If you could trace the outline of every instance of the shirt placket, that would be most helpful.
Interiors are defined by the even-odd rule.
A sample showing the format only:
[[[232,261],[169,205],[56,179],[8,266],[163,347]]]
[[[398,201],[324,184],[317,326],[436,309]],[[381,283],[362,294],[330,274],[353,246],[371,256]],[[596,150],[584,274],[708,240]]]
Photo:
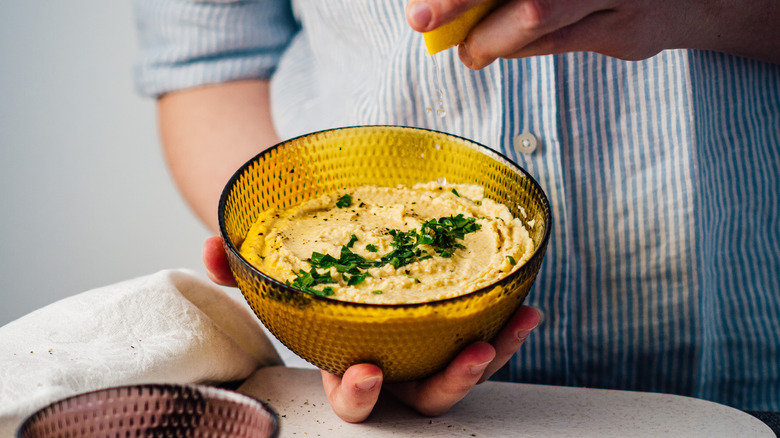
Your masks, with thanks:
[[[554,55],[520,60],[501,60],[501,77],[503,93],[503,120],[501,144],[503,153],[529,172],[541,185],[549,199],[553,216],[552,232],[543,265],[526,302],[541,311],[546,317],[517,356],[511,375],[512,379],[539,381],[558,384],[573,384],[572,374],[560,370],[569,370],[572,350],[569,318],[572,286],[570,269],[566,257],[569,252],[571,237],[568,219],[563,170],[562,130],[559,89],[559,60]]]

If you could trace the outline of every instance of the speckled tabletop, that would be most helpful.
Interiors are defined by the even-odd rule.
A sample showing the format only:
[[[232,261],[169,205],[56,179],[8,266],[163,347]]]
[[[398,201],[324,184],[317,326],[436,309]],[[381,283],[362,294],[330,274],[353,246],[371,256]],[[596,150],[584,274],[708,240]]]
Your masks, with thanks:
[[[332,412],[321,387],[320,373],[315,370],[277,367],[259,369],[238,390],[270,404],[281,415],[281,437],[383,437],[387,436],[466,437],[635,437],[738,437],[775,438],[774,432],[759,419],[739,410],[703,400],[663,394],[495,382],[487,382],[478,386],[446,415],[434,418],[423,417],[389,397],[383,397],[367,421],[359,424],[349,424],[342,421]]]

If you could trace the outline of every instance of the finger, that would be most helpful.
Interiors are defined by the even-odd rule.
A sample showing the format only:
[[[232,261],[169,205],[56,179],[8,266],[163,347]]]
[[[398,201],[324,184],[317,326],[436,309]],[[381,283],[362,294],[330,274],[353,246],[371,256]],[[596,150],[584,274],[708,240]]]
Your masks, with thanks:
[[[500,57],[508,57],[544,36],[571,25],[598,11],[611,9],[614,0],[592,0],[588,1],[570,0],[561,1],[541,0],[511,0],[502,6],[472,29],[459,51],[462,62],[471,69],[481,69]]]
[[[594,52],[626,60],[639,60],[648,58],[656,54],[665,47],[673,47],[666,41],[667,35],[660,33],[649,35],[641,35],[640,25],[632,25],[624,12],[620,14],[615,11],[599,11],[571,25],[547,34],[516,51],[507,55],[508,59],[580,51]],[[630,31],[630,35],[623,35],[621,29]]]
[[[322,370],[323,387],[333,410],[343,421],[354,423],[364,421],[370,414],[378,398],[382,384],[382,372],[377,366],[370,364],[360,364],[349,367],[342,378]]]
[[[492,343],[496,351],[496,356],[488,366],[479,380],[479,383],[484,382],[506,363],[516,352],[524,342],[532,331],[537,327],[541,319],[541,313],[532,307],[526,306],[521,306],[507,324],[497,336]]]
[[[212,236],[205,241],[202,250],[202,259],[208,275],[211,280],[220,285],[234,287],[237,285],[229,266],[221,236]]]
[[[463,398],[474,385],[478,383],[485,370],[495,356],[495,350],[489,343],[479,342],[468,347],[456,357],[454,361],[443,371],[423,381],[393,385],[388,388],[403,402],[415,409],[423,415],[436,416],[444,414],[454,405]]]
[[[407,3],[406,10],[406,18],[409,25],[415,30],[419,32],[424,32],[432,30],[455,19],[458,16],[462,14],[472,7],[486,0],[412,0]]]

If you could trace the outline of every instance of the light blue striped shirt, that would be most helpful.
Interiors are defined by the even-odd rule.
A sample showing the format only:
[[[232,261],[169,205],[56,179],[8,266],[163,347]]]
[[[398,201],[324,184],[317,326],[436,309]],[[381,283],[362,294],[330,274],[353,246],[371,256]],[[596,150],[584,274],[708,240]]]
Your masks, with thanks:
[[[198,1],[192,0],[135,0],[142,51],[136,75],[139,90],[147,96],[204,84],[251,78],[272,78],[272,115],[282,139],[325,128],[365,124],[395,124],[432,128],[470,138],[495,148],[526,168],[542,185],[551,202],[555,221],[546,259],[527,302],[543,311],[546,318],[499,377],[514,381],[652,391],[688,395],[751,410],[780,411],[780,66],[709,51],[669,50],[645,61],[628,62],[590,53],[575,53],[518,60],[500,60],[477,73],[461,66],[454,49],[428,57],[421,37],[404,22],[405,0]],[[539,139],[535,152],[515,147],[516,136],[527,132]]]

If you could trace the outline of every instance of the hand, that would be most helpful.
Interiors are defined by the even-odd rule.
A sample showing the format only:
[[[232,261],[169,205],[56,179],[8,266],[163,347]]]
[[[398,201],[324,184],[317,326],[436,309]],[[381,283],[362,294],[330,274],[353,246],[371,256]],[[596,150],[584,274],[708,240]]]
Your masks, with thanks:
[[[716,50],[778,62],[780,58],[778,53],[780,32],[776,23],[780,13],[780,6],[764,1],[755,2],[678,0],[508,0],[489,15],[470,32],[466,40],[459,48],[460,59],[468,68],[481,69],[499,58],[516,58],[579,51],[595,52],[626,60],[639,60],[651,57],[664,49],[681,48],[696,48]],[[420,32],[428,31],[448,22],[482,0],[411,0],[406,7],[407,20],[413,29]]]
[[[470,68],[479,69],[488,65],[498,58],[515,58],[575,51],[590,51],[624,59],[643,59],[654,55],[663,49],[676,46],[679,36],[673,30],[685,26],[681,20],[690,21],[691,1],[602,0],[509,0],[490,14],[471,31],[466,41],[459,48],[459,55],[463,63]],[[411,0],[407,6],[407,18],[412,28],[421,32],[433,29],[451,20],[482,0]],[[420,4],[430,5],[430,17],[426,24],[426,14],[421,11]]]
[[[387,385],[387,389],[397,396],[400,400],[424,415],[433,416],[444,414],[467,394],[473,386],[486,380],[510,359],[540,321],[540,313],[532,307],[521,306],[492,343],[477,342],[464,349],[444,370],[425,380],[420,381]],[[369,416],[379,396],[382,385],[382,373],[380,368],[371,364],[357,364],[349,368],[341,377],[322,371],[323,385],[328,399],[335,413],[346,422],[361,422]],[[225,286],[236,286],[235,281],[229,269],[221,238],[216,235],[205,242],[202,255],[205,266],[212,281]]]
[[[510,359],[532,331],[539,324],[540,313],[532,307],[522,305],[492,343],[478,342],[466,348],[442,371],[425,380],[387,385],[387,389],[403,402],[424,415],[435,416],[444,414],[467,394],[473,386],[486,380]],[[382,372],[377,366],[369,364],[358,364],[349,368],[341,378],[323,371],[322,378],[327,397],[334,411],[339,417],[348,422],[359,422],[365,420],[371,412],[378,398],[382,384]]]
[[[229,266],[226,253],[225,254],[222,238],[219,236],[212,236],[206,240],[202,249],[202,259],[208,275],[211,280],[220,285],[231,287],[236,287],[237,285]]]

